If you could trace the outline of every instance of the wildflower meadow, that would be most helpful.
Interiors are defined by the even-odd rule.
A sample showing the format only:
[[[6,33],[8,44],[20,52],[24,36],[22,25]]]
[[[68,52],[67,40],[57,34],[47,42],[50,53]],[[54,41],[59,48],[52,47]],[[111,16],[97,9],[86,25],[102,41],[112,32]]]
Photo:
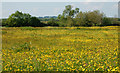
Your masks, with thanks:
[[[2,71],[119,71],[118,62],[118,27],[116,26],[108,26],[106,27],[3,27],[1,33],[2,31]]]

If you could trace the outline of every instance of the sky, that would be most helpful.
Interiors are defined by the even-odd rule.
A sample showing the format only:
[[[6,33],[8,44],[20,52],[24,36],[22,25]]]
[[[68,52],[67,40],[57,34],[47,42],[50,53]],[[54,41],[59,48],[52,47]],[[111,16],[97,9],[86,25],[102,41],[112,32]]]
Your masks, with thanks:
[[[120,0],[1,0],[1,2],[118,2]]]
[[[73,9],[77,7],[77,8],[81,9],[79,10],[84,12],[87,11],[100,10],[100,11],[105,13],[107,15],[105,16],[112,17],[118,16],[118,2],[117,0],[115,1],[109,0],[109,2],[106,0],[99,2],[95,2],[92,0],[86,0],[86,2],[82,2],[84,0],[81,0],[81,2],[30,2],[31,1],[27,2],[28,1],[24,2],[26,1],[22,2],[23,1],[19,2],[14,2],[16,1],[12,0],[11,1],[10,3],[9,0],[4,0],[2,3],[2,18],[6,18],[13,13],[18,10],[18,11],[22,11],[24,13],[28,13],[32,15],[33,16],[39,17],[40,16],[57,16],[57,15],[62,13],[65,8],[66,5],[72,5],[73,7]],[[104,2],[105,1],[107,2]]]

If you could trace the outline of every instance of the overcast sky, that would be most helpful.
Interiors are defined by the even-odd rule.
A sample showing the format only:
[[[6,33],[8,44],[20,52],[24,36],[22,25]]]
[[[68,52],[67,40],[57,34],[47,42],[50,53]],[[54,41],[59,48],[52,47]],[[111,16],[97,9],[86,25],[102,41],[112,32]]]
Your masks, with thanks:
[[[112,17],[117,16],[118,14],[118,2],[2,2],[2,17],[5,18],[10,16],[8,15],[10,15],[16,11],[19,10],[17,11],[22,11],[24,13],[28,13],[32,15],[33,16],[38,16],[36,17],[43,16],[57,16],[57,15],[62,13],[65,8],[66,5],[72,5],[74,9],[76,7],[77,7],[81,10],[79,11],[87,11],[92,10],[90,11],[95,10],[100,10],[100,11],[105,13],[107,15],[105,16]]]
[[[3,2],[118,2],[120,0],[0,0]]]

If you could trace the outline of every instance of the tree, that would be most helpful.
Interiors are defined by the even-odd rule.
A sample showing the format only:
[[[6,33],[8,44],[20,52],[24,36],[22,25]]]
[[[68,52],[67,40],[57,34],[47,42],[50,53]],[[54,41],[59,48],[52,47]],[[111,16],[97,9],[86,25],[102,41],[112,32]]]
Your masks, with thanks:
[[[61,18],[61,14],[59,14],[58,17],[59,21]]]
[[[29,21],[28,20],[29,25],[26,26],[40,27],[43,26],[39,19],[35,17],[31,17]]]
[[[23,26],[30,26],[32,22],[28,22],[33,18],[34,18],[36,17],[31,17],[31,15],[29,14],[24,13],[23,16],[23,21],[24,19],[22,27]],[[35,25],[37,24],[35,23],[34,23]],[[36,19],[38,20],[37,17]],[[32,25],[33,25],[33,24],[32,23]]]
[[[0,23],[1,25],[0,26],[6,26],[6,20],[8,19],[0,19],[1,22]]]
[[[66,26],[74,26],[75,22],[74,24],[74,18],[77,13],[79,13],[79,8],[75,8],[75,10],[73,10],[71,5],[67,5],[66,7],[65,5],[65,9],[62,14],[63,15],[58,15],[58,17],[59,23],[63,23],[65,27]]]
[[[7,25],[11,27],[15,27],[26,26],[31,26],[35,27],[39,26],[43,26],[39,19],[35,17],[32,17],[30,14],[24,13],[17,11],[16,12],[10,15],[6,22],[7,22]]]
[[[49,22],[48,20],[48,25],[51,26],[59,26],[55,19],[54,18],[50,18]]]
[[[68,15],[67,20],[66,26],[70,27],[73,26],[74,26],[74,20],[69,16]]]
[[[81,11],[81,12],[78,13],[75,18],[75,22],[76,22],[75,26],[85,26],[86,22],[85,17],[85,13]]]
[[[62,14],[58,15],[58,18],[60,26],[62,25],[63,27],[63,25],[66,26],[105,26],[103,25],[107,26],[112,24],[115,25],[119,25],[120,23],[118,20],[120,20],[120,19],[114,18],[115,19],[110,19],[106,17],[104,13],[102,13],[98,10],[91,11],[85,12],[81,12],[83,11],[79,12],[79,8],[72,9],[72,6],[71,5],[67,5],[66,7],[65,5],[65,9]]]
[[[102,12],[101,14],[99,10],[93,10],[95,11],[90,12],[92,11],[84,12],[82,12],[82,11],[76,14],[78,15],[75,16],[76,26],[97,26],[102,24],[102,19],[104,16],[104,14]]]
[[[109,26],[111,23],[111,19],[106,17],[105,16],[102,20],[102,22],[101,26]]]
[[[85,18],[87,22],[86,25],[89,26],[95,26],[99,24],[99,26],[102,22],[103,14],[102,12],[101,14],[99,10],[97,10],[93,11],[92,12],[90,11],[86,12],[86,18]]]
[[[75,8],[76,13],[79,13],[79,8]]]
[[[66,7],[65,5],[65,10],[63,12],[64,17],[67,18],[67,16],[70,16],[74,13],[71,12],[72,8],[72,6],[71,5],[67,5]]]
[[[18,26],[19,27],[23,22],[23,20],[21,16],[23,16],[22,12],[17,11],[13,14],[11,14],[7,20],[8,27],[9,26],[13,27],[14,26]]]
[[[63,15],[65,18],[69,17],[73,18],[75,15],[75,14],[79,13],[79,8],[75,8],[75,10],[73,10],[71,5],[67,5],[66,7],[65,5],[65,10],[63,11]]]

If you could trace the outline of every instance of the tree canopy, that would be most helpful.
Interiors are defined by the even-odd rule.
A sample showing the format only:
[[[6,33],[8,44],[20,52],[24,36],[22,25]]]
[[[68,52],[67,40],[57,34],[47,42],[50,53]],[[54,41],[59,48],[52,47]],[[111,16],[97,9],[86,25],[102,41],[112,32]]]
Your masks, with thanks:
[[[14,27],[27,26],[36,26],[34,27],[42,26],[42,24],[38,18],[34,17],[33,18],[30,14],[24,13],[17,11],[16,12],[10,15],[6,22],[7,24],[7,26]]]
[[[63,13],[58,15],[58,18],[60,25],[71,26],[106,26],[110,25],[114,24],[112,25],[116,24],[120,24],[120,22],[114,18],[110,18],[106,17],[106,15],[102,12],[101,12],[98,10],[83,12],[79,10],[81,9],[77,8],[73,9],[74,8],[70,5],[66,5],[68,6],[65,6],[65,8],[63,12]]]

